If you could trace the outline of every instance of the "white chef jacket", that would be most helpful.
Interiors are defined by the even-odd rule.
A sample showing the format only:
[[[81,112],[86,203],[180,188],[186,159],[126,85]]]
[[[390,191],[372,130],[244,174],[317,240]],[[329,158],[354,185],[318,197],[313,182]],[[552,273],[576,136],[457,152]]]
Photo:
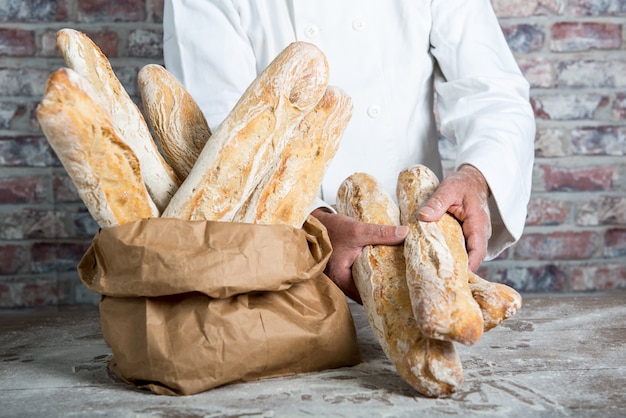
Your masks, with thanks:
[[[355,172],[366,172],[378,179],[394,197],[398,172],[417,163],[428,165],[441,179],[442,169],[438,148],[437,122],[433,110],[435,92],[441,133],[457,142],[458,154],[454,165],[471,164],[482,172],[491,190],[490,205],[493,233],[488,246],[488,258],[493,257],[519,238],[523,229],[531,186],[535,125],[528,97],[529,88],[507,45],[489,0],[166,0],[164,14],[164,58],[166,68],[180,80],[198,103],[213,130],[223,120],[255,77],[292,41],[305,41],[317,45],[328,58],[331,85],[340,87],[352,97],[354,105],[353,115],[342,138],[340,147],[327,171],[321,187],[321,198],[329,204],[334,203],[337,188],[344,179]]]

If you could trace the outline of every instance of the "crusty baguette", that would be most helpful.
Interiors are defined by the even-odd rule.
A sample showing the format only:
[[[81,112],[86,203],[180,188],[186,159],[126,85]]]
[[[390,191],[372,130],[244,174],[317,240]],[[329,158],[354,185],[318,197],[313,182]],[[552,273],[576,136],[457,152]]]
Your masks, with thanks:
[[[409,226],[410,232],[405,240],[404,249],[407,273],[407,282],[415,316],[420,328],[424,334],[432,338],[454,341],[468,345],[473,345],[481,338],[483,331],[483,317],[479,306],[473,297],[468,284],[469,277],[468,260],[460,224],[451,215],[446,214],[437,222],[422,222],[417,217],[417,211],[438,184],[438,180],[434,173],[424,166],[416,165],[403,170],[398,177],[397,194],[401,215],[401,222]]]
[[[109,227],[134,221],[139,219],[159,216],[158,210],[152,201],[143,182],[138,159],[122,138],[120,133],[107,112],[95,97],[95,93],[87,81],[71,69],[62,68],[53,72],[47,82],[42,100],[37,108],[36,115],[43,132],[74,183],[80,196],[92,216],[101,227]]]
[[[325,171],[338,149],[341,137],[351,117],[353,105],[350,97],[339,88],[329,86],[325,94],[313,110],[304,118],[288,140],[282,154],[280,163],[272,174],[267,176],[236,215],[235,221],[264,224],[271,223],[287,224],[299,228],[305,221],[316,198]]]
[[[473,296],[480,307],[482,314],[484,331],[488,331],[496,327],[505,320],[513,316],[520,308],[522,304],[522,297],[516,290],[504,284],[491,282],[482,278],[476,274],[470,271],[469,274],[469,286]]]
[[[285,48],[250,85],[223,122],[214,130],[211,140],[207,142],[193,168],[161,216],[183,219],[194,219],[232,221],[235,215],[264,177],[275,169],[280,160],[281,154],[286,142],[305,115],[309,113],[322,98],[328,83],[328,66],[325,55],[314,45],[301,42],[294,42]]]
[[[211,131],[205,118],[199,106],[181,83],[168,71],[163,67],[157,64],[149,64],[140,69],[138,76],[138,84],[146,117],[165,159],[174,170],[180,180],[184,180],[191,170],[204,146],[211,135]]]
[[[378,245],[365,247],[354,263],[352,269],[353,277],[361,298],[370,324],[378,341],[402,378],[422,394],[431,397],[439,397],[451,394],[459,388],[463,380],[463,372],[461,362],[452,342],[426,338],[420,330],[414,316],[406,282],[406,270],[402,246],[388,246]],[[399,225],[399,210],[391,197],[377,181],[367,174],[355,173],[344,181],[338,189],[337,204],[338,212],[364,222],[387,225]]]
[[[163,210],[179,186],[180,181],[170,166],[165,162],[153,140],[147,125],[140,111],[128,94],[113,71],[107,58],[101,51],[84,33],[71,29],[61,29],[57,34],[57,46],[69,67],[85,78],[95,91],[97,99],[110,116],[122,138],[137,156],[141,164],[142,177],[153,200],[159,209]]]

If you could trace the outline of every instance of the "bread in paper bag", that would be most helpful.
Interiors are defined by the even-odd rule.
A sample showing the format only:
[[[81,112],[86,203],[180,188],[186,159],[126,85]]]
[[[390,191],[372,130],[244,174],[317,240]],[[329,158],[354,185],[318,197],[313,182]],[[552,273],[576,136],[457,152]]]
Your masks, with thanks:
[[[302,229],[281,225],[258,225],[203,221],[193,222],[174,219],[152,219],[101,230],[79,264],[79,277],[88,288],[103,294],[100,306],[103,335],[114,355],[110,369],[125,381],[160,394],[189,395],[230,383],[354,365],[360,361],[354,326],[345,296],[322,272],[332,250],[326,231],[316,218],[309,217]],[[130,273],[121,280],[115,278],[125,270]],[[153,262],[160,254],[165,262]],[[189,268],[180,269],[182,262]]]

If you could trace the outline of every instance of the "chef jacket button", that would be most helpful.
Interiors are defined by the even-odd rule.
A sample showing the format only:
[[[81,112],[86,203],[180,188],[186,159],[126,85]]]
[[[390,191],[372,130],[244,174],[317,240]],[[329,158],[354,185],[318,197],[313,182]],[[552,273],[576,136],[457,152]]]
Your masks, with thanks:
[[[370,118],[374,119],[379,117],[381,112],[381,111],[380,107],[376,105],[372,105],[367,109],[367,113]]]
[[[317,37],[318,33],[319,33],[319,29],[317,26],[313,25],[308,25],[304,27],[304,36],[310,39]]]
[[[354,20],[353,19],[352,26],[353,30],[356,31],[361,31],[365,29],[365,21],[362,19],[358,18]]]

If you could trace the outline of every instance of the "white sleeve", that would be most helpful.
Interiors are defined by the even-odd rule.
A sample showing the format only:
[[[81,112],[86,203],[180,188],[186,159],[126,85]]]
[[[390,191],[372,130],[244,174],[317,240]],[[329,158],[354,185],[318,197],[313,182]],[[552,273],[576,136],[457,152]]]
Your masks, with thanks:
[[[534,115],[529,102],[529,85],[522,75],[507,44],[489,0],[434,0],[432,4],[433,27],[431,33],[431,50],[436,59],[441,72],[435,84],[442,134],[457,141],[458,150],[456,165],[471,164],[481,171],[489,185],[492,195],[490,203],[493,231],[488,247],[488,259],[494,257],[504,249],[519,239],[523,231],[531,188],[535,129]]]
[[[177,1],[165,1],[163,22],[164,38],[164,65],[187,89],[203,111],[211,129],[215,129],[218,124],[222,122],[256,76],[256,61],[250,42],[239,24],[239,16],[231,1],[217,0],[191,0]]]

